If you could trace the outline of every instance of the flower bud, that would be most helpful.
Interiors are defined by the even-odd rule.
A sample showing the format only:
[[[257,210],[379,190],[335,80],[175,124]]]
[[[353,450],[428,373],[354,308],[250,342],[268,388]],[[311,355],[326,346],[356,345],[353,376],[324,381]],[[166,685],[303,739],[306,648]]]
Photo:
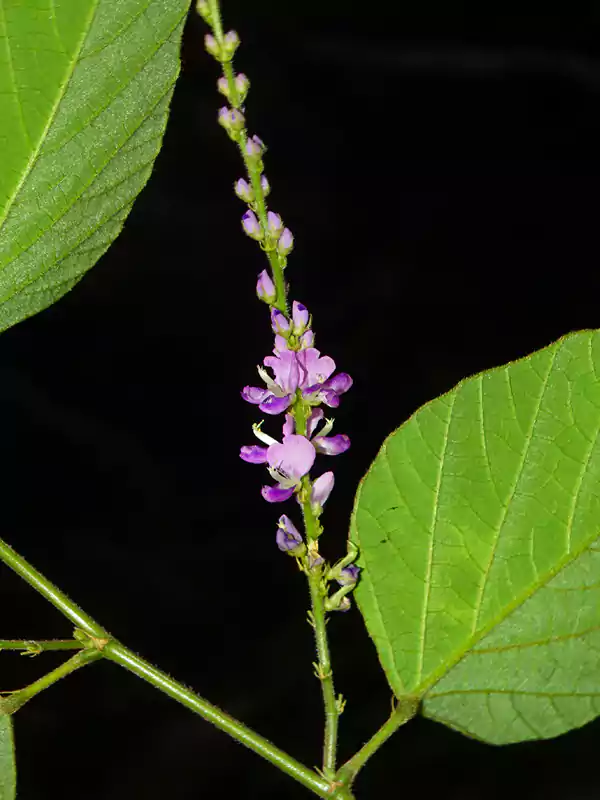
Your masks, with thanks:
[[[256,290],[258,298],[269,304],[273,303],[276,297],[276,290],[273,282],[266,269],[259,274]]]
[[[245,125],[245,118],[241,111],[237,109],[231,109],[227,107],[222,107],[218,113],[218,122],[230,135],[235,134],[243,129]]]
[[[248,138],[246,142],[245,151],[247,156],[259,158],[266,149],[263,142],[258,136],[254,135],[254,136]]]
[[[300,534],[291,520],[285,515],[282,514],[278,522],[278,527],[276,537],[276,541],[277,545],[282,552],[286,552],[290,555],[295,556],[301,556],[305,553],[306,549],[305,545]]]
[[[222,75],[217,81],[217,86],[219,93],[223,94],[229,101],[230,97],[228,80]]]
[[[268,181],[265,175],[262,175],[260,181],[263,192],[264,197],[267,197],[270,192],[270,186]]]
[[[244,230],[247,235],[256,240],[259,240],[263,238],[263,233],[259,222],[253,211],[249,210],[242,216],[242,225]]]
[[[239,98],[239,103],[243,104],[246,98],[248,91],[250,87],[250,82],[246,75],[242,73],[238,73],[235,78],[235,83]]]
[[[217,60],[221,60],[221,49],[216,39],[212,34],[209,33],[205,35],[205,48],[209,54],[213,56]]]
[[[351,607],[351,601],[346,595],[340,597],[337,593],[331,597],[325,600],[325,611],[334,611],[347,612]]]
[[[198,14],[202,17],[207,24],[212,25],[212,16],[208,4],[207,0],[197,0],[196,5],[196,10]]]
[[[304,333],[307,327],[309,320],[309,313],[305,306],[297,301],[293,301],[292,311],[293,333],[298,336]]]
[[[224,36],[223,43],[223,49],[222,60],[227,62],[231,60],[240,43],[238,35],[235,31],[230,31]]]
[[[321,514],[322,508],[327,500],[334,486],[334,473],[330,471],[323,474],[318,478],[315,481],[312,487],[311,496],[310,500],[313,511],[317,516]]]
[[[281,335],[288,334],[290,329],[290,323],[282,312],[279,309],[271,308],[271,323],[273,332]]]
[[[254,201],[254,193],[251,187],[245,179],[241,178],[234,184],[234,190],[236,195],[243,201],[249,204]]]
[[[283,227],[283,223],[280,216],[276,213],[269,211],[267,215],[267,230],[270,235],[276,238],[279,236]]]
[[[285,227],[278,241],[277,250],[281,256],[286,256],[290,253],[293,248],[294,240],[291,231]]]
[[[360,568],[352,564],[345,567],[341,570],[339,575],[336,579],[339,584],[343,586],[350,586],[356,584],[360,570]]]

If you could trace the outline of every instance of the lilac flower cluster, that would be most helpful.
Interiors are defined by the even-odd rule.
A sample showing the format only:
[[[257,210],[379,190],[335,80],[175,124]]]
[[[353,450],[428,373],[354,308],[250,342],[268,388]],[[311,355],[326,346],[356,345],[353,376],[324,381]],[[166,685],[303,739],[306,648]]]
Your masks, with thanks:
[[[271,310],[272,329],[275,335],[273,355],[266,356],[262,363],[273,372],[259,366],[258,371],[266,387],[245,386],[241,395],[247,402],[257,405],[265,414],[276,415],[300,407],[305,420],[305,429],[300,433],[296,428],[297,423],[295,413],[285,413],[281,443],[264,433],[258,424],[254,426],[255,436],[267,446],[252,445],[241,447],[240,457],[250,463],[265,464],[276,485],[262,487],[262,496],[269,502],[283,502],[301,489],[301,480],[312,470],[317,454],[333,456],[344,452],[350,447],[350,438],[344,434],[330,435],[334,420],[325,420],[321,404],[334,408],[340,405],[340,396],[352,386],[352,379],[347,373],[335,373],[335,362],[328,356],[321,356],[320,351],[313,347],[314,335],[310,327],[311,320],[307,308],[294,300],[291,320],[275,308]],[[317,478],[312,485],[310,499],[313,513],[318,516],[334,485],[334,474],[329,471]],[[271,280],[265,270],[258,278],[257,291],[259,296],[270,297],[275,292]]]

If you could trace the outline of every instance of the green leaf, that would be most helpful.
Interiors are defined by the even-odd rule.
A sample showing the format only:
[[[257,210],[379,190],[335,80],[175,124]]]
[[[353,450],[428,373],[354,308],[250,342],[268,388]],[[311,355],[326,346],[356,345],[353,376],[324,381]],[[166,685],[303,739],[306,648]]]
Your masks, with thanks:
[[[16,774],[12,720],[11,716],[6,714],[0,714],[0,800],[13,800],[16,796]]]
[[[463,381],[450,392],[425,406],[387,439],[357,491],[350,536],[360,548],[362,575],[355,595],[394,694],[421,696],[423,713],[469,735],[497,744],[556,736],[599,715],[600,706],[600,332],[586,331],[568,336],[532,356]]]
[[[180,35],[190,0],[0,0],[0,331],[50,305],[70,289],[107,249],[120,231],[133,202],[147,180],[160,147],[173,86],[178,74]]]

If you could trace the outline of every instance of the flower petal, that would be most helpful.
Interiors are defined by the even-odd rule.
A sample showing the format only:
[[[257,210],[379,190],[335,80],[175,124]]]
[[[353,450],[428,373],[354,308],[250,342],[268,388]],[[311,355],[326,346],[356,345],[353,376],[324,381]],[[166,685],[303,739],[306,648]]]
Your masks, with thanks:
[[[287,409],[291,403],[291,396],[277,397],[270,394],[259,406],[260,410],[267,414],[274,415],[281,413]]]
[[[270,394],[269,390],[261,387],[245,386],[241,392],[242,398],[249,403],[256,404],[262,403]]]
[[[261,494],[266,501],[271,503],[282,502],[290,498],[294,492],[294,488],[284,489],[278,485],[276,486],[263,486],[261,490]]]
[[[321,409],[314,408],[311,413],[307,421],[307,432],[310,439],[315,430],[319,422],[323,419],[324,413]]]
[[[240,458],[249,463],[260,464],[267,462],[267,454],[268,448],[257,445],[250,446],[242,446],[240,452]]]
[[[297,358],[300,367],[301,375],[301,388],[324,383],[335,370],[335,363],[333,359],[328,356],[320,357],[320,351],[312,347],[298,351]]]
[[[338,394],[344,393],[350,389],[353,384],[353,380],[349,374],[345,373],[338,373],[330,378],[325,382],[325,387],[332,390]]]
[[[318,478],[315,481],[312,488],[311,497],[311,505],[316,506],[323,506],[327,500],[334,486],[334,473],[330,471],[323,474]]]
[[[267,459],[269,465],[290,479],[294,479],[298,481],[309,472],[313,465],[316,455],[315,449],[311,442],[304,436],[293,434],[284,437],[282,444],[273,444],[268,448]]]
[[[284,350],[276,355],[264,357],[263,363],[272,369],[275,377],[275,381],[285,394],[291,394],[295,392],[299,384],[299,368],[297,356],[295,352],[288,350]]]
[[[317,452],[325,455],[334,456],[345,452],[350,446],[350,439],[347,435],[339,434],[334,436],[328,437],[323,436],[314,438],[312,442]]]

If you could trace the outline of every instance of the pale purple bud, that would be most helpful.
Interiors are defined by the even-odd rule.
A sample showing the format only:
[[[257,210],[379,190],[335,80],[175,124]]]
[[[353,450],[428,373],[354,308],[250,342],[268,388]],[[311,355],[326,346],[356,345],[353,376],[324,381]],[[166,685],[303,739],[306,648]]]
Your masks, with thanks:
[[[318,453],[331,456],[334,456],[342,453],[349,449],[351,443],[349,437],[344,434],[340,434],[330,437],[325,436],[319,437],[318,436],[313,439],[313,444]]]
[[[219,60],[221,56],[221,51],[218,43],[215,38],[212,34],[209,33],[205,35],[205,47],[208,53],[214,57],[215,59]]]
[[[265,175],[262,175],[260,180],[262,189],[263,190],[263,194],[266,198],[270,192],[270,186],[268,181]]]
[[[342,596],[336,604],[330,604],[328,600],[326,600],[325,605],[326,611],[332,611],[347,612],[351,607],[351,600],[346,596]]]
[[[313,570],[322,565],[325,559],[317,552],[309,551],[308,556],[308,565],[309,569]]]
[[[294,556],[299,556],[303,554],[306,549],[301,535],[291,520],[285,515],[281,515],[278,524],[278,528],[276,536],[276,543],[280,550]]]
[[[242,225],[244,230],[247,235],[256,240],[259,240],[263,238],[263,234],[262,229],[256,216],[253,211],[249,210],[242,216]]]
[[[276,212],[269,211],[267,215],[267,229],[269,234],[275,237],[279,235],[283,227],[283,223],[281,218]]]
[[[341,570],[339,577],[336,579],[339,584],[343,586],[347,586],[355,584],[357,582],[360,568],[355,565],[349,565]]]
[[[236,88],[239,94],[239,102],[243,103],[245,99],[248,92],[250,86],[250,82],[246,75],[240,72],[235,78],[235,82]]]
[[[256,289],[258,297],[265,302],[270,304],[276,299],[276,290],[273,282],[266,269],[259,274]]]
[[[292,233],[288,228],[284,228],[284,229],[278,241],[277,248],[279,255],[286,256],[290,253],[293,248],[294,243],[294,239]]]
[[[258,464],[267,463],[267,448],[256,445],[244,446],[240,448],[240,458],[249,463]]]
[[[314,334],[312,330],[308,330],[300,337],[300,342],[301,346],[300,349],[312,348],[314,344]]]
[[[275,340],[274,353],[278,354],[288,349],[288,344],[287,339],[280,335],[276,333]]]
[[[282,312],[277,309],[273,308],[271,310],[271,323],[273,332],[277,334],[283,334],[289,332],[290,328],[290,323]]]
[[[265,149],[264,144],[259,138],[259,137],[255,135],[248,138],[246,142],[245,150],[247,155],[253,157],[257,157],[261,156]]]
[[[243,129],[245,123],[245,119],[242,113],[237,109],[230,109],[227,107],[222,107],[218,113],[218,123],[229,132],[238,132]]]
[[[314,511],[318,512],[326,502],[334,486],[334,473],[330,471],[323,474],[318,478],[315,481],[312,487],[311,496],[311,504]]]
[[[223,40],[224,60],[231,60],[231,59],[240,43],[238,35],[235,31],[230,31],[226,33]]]
[[[305,306],[297,301],[293,301],[292,311],[293,331],[294,334],[299,335],[303,333],[308,325],[309,317],[309,313]]]
[[[222,76],[218,78],[217,85],[218,91],[228,99],[229,99],[229,87],[228,82],[226,78]]]
[[[241,178],[235,183],[234,188],[235,194],[242,200],[247,203],[251,203],[254,199],[254,195],[253,191],[251,187],[245,179]]]

